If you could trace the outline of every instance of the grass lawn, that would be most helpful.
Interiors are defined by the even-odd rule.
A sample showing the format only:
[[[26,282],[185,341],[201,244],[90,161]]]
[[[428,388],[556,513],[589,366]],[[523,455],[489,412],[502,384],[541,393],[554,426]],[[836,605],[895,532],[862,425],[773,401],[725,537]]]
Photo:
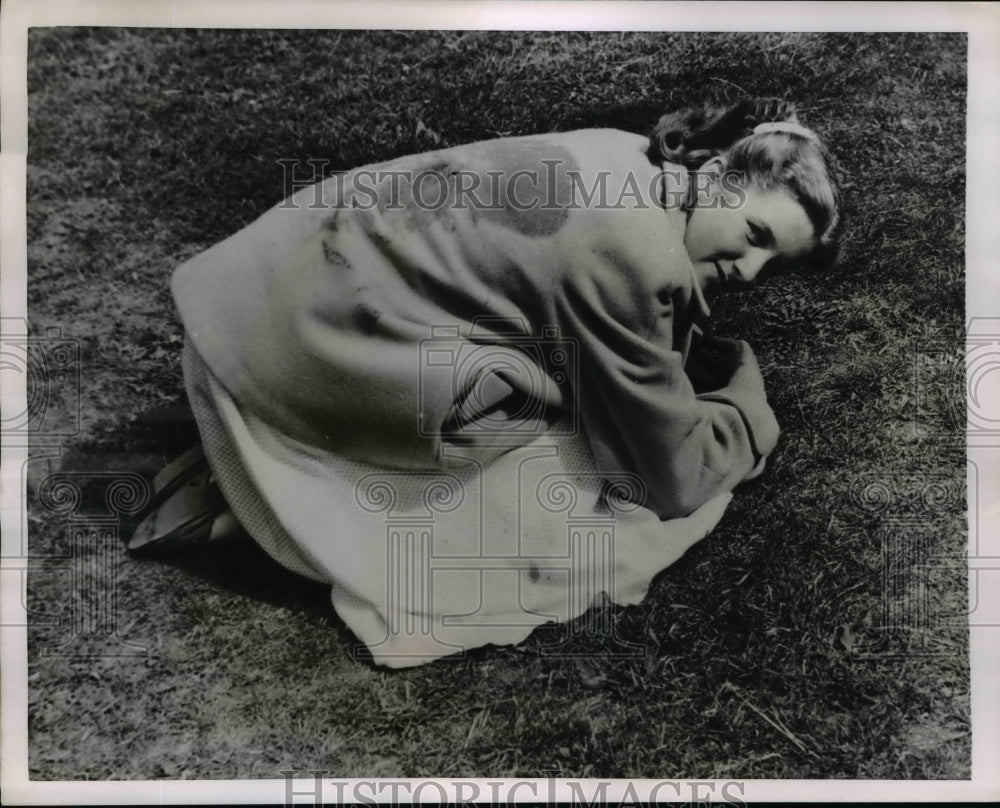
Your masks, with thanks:
[[[667,108],[756,94],[796,100],[804,121],[826,136],[847,178],[847,229],[841,266],[825,275],[785,279],[715,304],[717,332],[748,339],[757,352],[783,433],[766,474],[739,493],[717,531],[657,578],[641,606],[606,608],[567,637],[576,658],[546,652],[559,628],[541,629],[518,648],[488,648],[399,673],[373,667],[329,607],[327,590],[283,571],[255,548],[218,550],[172,563],[132,560],[117,551],[106,561],[118,579],[118,635],[149,653],[116,658],[95,638],[92,657],[52,655],[68,632],[39,618],[29,632],[30,773],[35,779],[272,778],[287,769],[322,769],[334,776],[541,776],[749,778],[967,778],[970,765],[963,375],[966,43],[963,35],[751,35],[34,29],[29,40],[28,314],[35,335],[55,327],[80,346],[81,384],[49,389],[47,425],[80,426],[56,451],[35,443],[29,468],[29,550],[39,558],[69,554],[74,525],[38,494],[50,472],[153,471],[167,449],[180,450],[191,435],[144,428],[134,418],[149,407],[181,401],[180,325],[169,294],[169,274],[178,263],[246,224],[284,196],[280,159],[326,159],[329,171],[486,138],[605,125],[642,132]],[[29,605],[39,613],[68,617],[73,593],[54,561],[29,577]],[[638,645],[644,653],[625,660],[606,656],[614,636]]]

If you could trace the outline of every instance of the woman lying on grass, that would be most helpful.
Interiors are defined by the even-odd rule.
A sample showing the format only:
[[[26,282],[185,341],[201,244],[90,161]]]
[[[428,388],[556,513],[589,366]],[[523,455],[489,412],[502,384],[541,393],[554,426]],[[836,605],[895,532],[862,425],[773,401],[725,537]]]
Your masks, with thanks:
[[[365,167],[301,190],[236,234],[178,268],[172,288],[188,336],[184,358],[186,387],[204,441],[157,476],[153,501],[128,546],[135,553],[187,546],[226,535],[239,524],[276,559],[296,572],[331,583],[336,610],[381,663],[406,666],[482,644],[518,642],[538,624],[580,615],[603,590],[619,603],[638,602],[654,576],[718,523],[735,486],[759,474],[779,435],[755,359],[747,343],[701,336],[712,294],[754,283],[778,266],[815,262],[829,252],[838,223],[837,196],[825,148],[785,104],[745,102],[723,112],[668,114],[648,139],[616,130],[590,130],[482,142]]]

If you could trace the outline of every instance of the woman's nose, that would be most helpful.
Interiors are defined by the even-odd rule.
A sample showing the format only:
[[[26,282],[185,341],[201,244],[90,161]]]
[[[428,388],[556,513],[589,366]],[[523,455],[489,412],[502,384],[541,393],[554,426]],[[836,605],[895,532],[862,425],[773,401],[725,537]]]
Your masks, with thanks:
[[[735,263],[736,274],[739,278],[747,283],[752,283],[757,277],[766,263],[772,256],[772,251],[761,248],[753,248],[743,255],[743,257]]]

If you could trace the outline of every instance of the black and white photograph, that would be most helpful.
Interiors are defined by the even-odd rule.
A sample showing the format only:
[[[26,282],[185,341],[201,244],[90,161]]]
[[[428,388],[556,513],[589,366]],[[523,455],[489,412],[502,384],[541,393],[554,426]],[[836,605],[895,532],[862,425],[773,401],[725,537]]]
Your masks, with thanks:
[[[762,794],[803,801],[879,796],[995,798],[997,656],[1000,637],[1000,547],[992,525],[1000,444],[1000,297],[996,278],[997,16],[972,4],[902,4],[867,24],[862,5],[777,3],[621,3],[571,3],[496,3],[426,5],[426,15],[372,2],[366,26],[347,4],[305,4],[283,19],[280,3],[225,6],[151,3],[147,15],[86,3],[17,3],[4,13],[3,185],[3,760],[10,803],[122,801],[412,802],[745,803]],[[856,15],[855,30],[840,30],[820,14]]]

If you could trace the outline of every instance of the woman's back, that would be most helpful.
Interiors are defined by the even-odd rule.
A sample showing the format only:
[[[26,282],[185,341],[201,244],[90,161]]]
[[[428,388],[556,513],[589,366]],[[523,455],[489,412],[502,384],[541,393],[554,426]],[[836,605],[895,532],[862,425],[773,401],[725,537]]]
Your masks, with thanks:
[[[515,390],[519,401],[533,400],[545,413],[567,409],[579,392],[573,368],[553,368],[534,343],[576,337],[559,331],[569,310],[587,309],[625,324],[631,331],[672,344],[674,333],[656,335],[665,301],[677,300],[682,311],[692,304],[690,269],[682,244],[683,213],[662,207],[661,168],[646,159],[644,138],[610,129],[487,141],[360,168],[299,192],[229,239],[178,268],[173,289],[185,326],[199,352],[238,403],[294,437],[346,456],[402,467],[433,467],[441,462],[441,436],[474,423],[477,414],[457,411],[475,389],[480,411],[494,409]],[[499,430],[507,441],[533,435],[529,429]],[[487,358],[469,349],[486,344],[495,348]]]

